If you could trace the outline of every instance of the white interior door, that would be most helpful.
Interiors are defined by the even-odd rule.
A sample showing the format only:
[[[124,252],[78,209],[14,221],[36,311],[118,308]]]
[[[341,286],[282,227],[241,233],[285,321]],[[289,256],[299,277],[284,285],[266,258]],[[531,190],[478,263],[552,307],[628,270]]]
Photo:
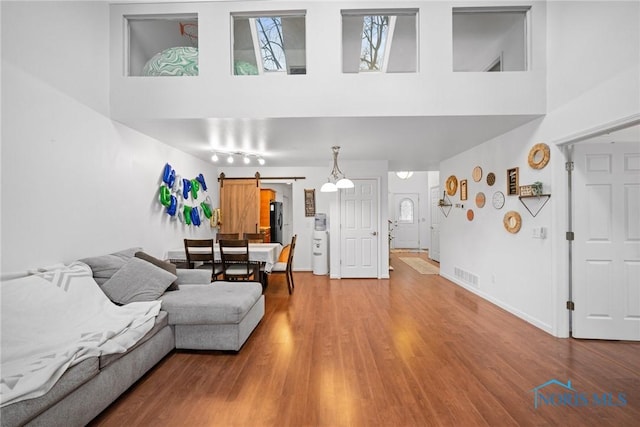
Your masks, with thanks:
[[[416,193],[395,193],[393,197],[394,203],[394,216],[392,248],[414,249],[418,249],[420,232],[419,221],[419,195]]]
[[[430,188],[430,198],[431,220],[430,228],[431,240],[431,245],[429,248],[429,258],[435,261],[439,262],[440,258],[440,244],[439,240],[440,232],[440,222],[443,215],[438,203],[441,192],[438,186]]]
[[[573,266],[573,299],[575,306],[573,314],[573,336],[577,338],[640,340],[640,148],[638,143],[592,144],[576,144],[574,151],[573,198],[574,239]]]
[[[341,265],[340,269],[342,278],[365,278],[378,277],[378,249],[380,234],[378,228],[378,188],[376,179],[363,179],[361,180],[352,180],[355,184],[354,188],[341,190]]]

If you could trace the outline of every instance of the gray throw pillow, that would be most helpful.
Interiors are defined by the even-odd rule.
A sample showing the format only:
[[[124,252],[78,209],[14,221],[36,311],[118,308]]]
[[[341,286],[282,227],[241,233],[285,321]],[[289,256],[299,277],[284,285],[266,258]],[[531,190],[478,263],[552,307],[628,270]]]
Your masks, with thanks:
[[[177,279],[177,276],[166,271],[148,262],[138,258],[133,257],[108,280],[104,284],[101,288],[108,297],[114,302],[118,304],[125,304],[133,302],[146,301],[151,301],[155,300],[162,295],[171,283]]]
[[[156,266],[165,270],[177,276],[177,269],[175,265],[169,262],[161,260],[141,251],[135,253],[135,257],[139,258],[151,263]],[[180,290],[176,280],[170,284],[166,291]]]
[[[78,260],[88,265],[92,270],[93,276],[96,282],[101,286],[115,274],[127,261],[133,257],[135,253],[143,249],[139,247],[134,247],[110,254],[86,258]]]

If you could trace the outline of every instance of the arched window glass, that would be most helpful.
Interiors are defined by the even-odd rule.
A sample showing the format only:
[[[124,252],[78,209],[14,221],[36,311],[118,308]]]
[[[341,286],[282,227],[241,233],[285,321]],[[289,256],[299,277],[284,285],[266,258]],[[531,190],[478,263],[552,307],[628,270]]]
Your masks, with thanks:
[[[414,223],[414,204],[412,200],[408,198],[400,200],[400,207],[399,212],[400,214],[398,220],[399,222],[408,223]]]

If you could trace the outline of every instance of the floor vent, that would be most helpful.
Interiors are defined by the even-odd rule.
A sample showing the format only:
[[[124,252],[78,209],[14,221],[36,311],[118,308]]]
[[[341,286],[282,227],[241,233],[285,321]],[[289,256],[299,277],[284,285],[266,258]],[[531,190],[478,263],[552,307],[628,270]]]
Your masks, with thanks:
[[[454,276],[462,281],[475,287],[478,287],[479,280],[478,276],[474,274],[457,267],[455,267],[454,270]]]

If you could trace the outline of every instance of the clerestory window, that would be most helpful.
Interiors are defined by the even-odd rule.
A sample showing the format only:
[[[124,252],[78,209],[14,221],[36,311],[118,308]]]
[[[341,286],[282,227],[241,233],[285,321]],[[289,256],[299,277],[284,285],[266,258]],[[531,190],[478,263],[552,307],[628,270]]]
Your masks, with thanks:
[[[417,9],[412,9],[392,10],[342,10],[342,27],[343,73],[379,72],[384,73],[417,72]]]
[[[168,76],[173,77],[199,76],[198,57],[198,14],[173,14],[171,15],[154,15],[150,16],[140,15],[125,16],[126,22],[125,71],[127,76],[142,76],[151,77]]]
[[[233,14],[233,75],[288,74],[306,74],[306,35],[305,16],[304,12],[287,12],[289,13],[263,14]]]
[[[523,7],[475,7],[453,8],[452,21],[453,71],[460,72],[489,72],[526,71],[528,67],[528,18],[529,6]]]

